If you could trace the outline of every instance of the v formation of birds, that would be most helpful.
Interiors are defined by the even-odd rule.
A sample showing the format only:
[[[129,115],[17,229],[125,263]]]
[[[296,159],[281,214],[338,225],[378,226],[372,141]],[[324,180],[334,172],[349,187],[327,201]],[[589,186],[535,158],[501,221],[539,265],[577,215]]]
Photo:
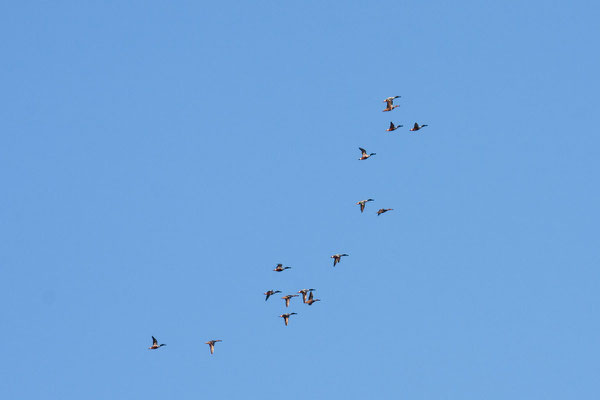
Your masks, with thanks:
[[[285,307],[288,308],[292,299],[301,295],[303,303],[312,306],[315,302],[322,301],[319,299],[315,299],[313,293],[316,289],[312,288],[310,289],[302,289],[296,292],[300,294],[289,294],[281,297],[285,302]],[[401,96],[393,96],[385,99],[386,107],[382,112],[387,112],[392,111],[400,105],[393,105],[394,100]],[[341,258],[350,255],[343,253],[339,253],[331,256],[333,260],[333,268],[343,259]],[[368,153],[364,148],[358,147],[361,152],[361,157],[357,160],[365,160],[377,154],[375,153]],[[283,319],[285,326],[288,326],[290,317],[298,314],[295,312],[291,312],[278,315]],[[215,346],[216,342],[223,342],[219,339],[213,339],[204,343],[209,345],[210,354],[214,354]],[[360,200],[355,204],[360,206],[360,212],[363,213],[368,202],[374,201],[374,199],[370,199]],[[167,344],[159,344],[156,338],[152,336],[153,345],[147,349],[155,350]],[[272,270],[279,273],[291,268],[280,263]],[[283,292],[276,290],[269,290],[264,293],[266,301],[273,295]],[[396,125],[390,121],[390,127],[385,131],[392,132],[404,126],[402,125]],[[416,121],[410,131],[415,132],[427,126],[427,124],[419,125]],[[376,213],[377,216],[392,210],[392,208],[381,208]]]

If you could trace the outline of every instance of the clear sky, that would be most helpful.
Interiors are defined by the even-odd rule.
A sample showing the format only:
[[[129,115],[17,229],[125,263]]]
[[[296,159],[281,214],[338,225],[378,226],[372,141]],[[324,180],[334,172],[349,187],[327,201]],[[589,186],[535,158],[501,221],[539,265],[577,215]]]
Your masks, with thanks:
[[[301,2],[13,1],[0,6],[1,59],[0,136],[1,223],[0,246],[1,362],[0,399],[368,399],[600,399],[599,221],[598,98],[600,83],[598,5],[596,1],[474,1]],[[309,307],[294,298],[288,312],[297,312],[286,328],[278,315],[286,310],[281,295],[312,287],[321,302]],[[382,114],[383,98],[396,95],[401,108]],[[349,253],[334,269],[329,255],[339,252]],[[168,346],[150,352],[152,334]],[[417,134],[407,130],[415,121],[430,125]],[[378,155],[359,162],[359,146]],[[270,288],[285,292],[265,302],[263,293]],[[221,338],[212,357],[204,341]],[[361,215],[356,201],[375,198]],[[392,133],[385,132],[391,120],[406,126]],[[271,271],[278,262],[294,267],[281,273]],[[379,217],[374,214],[381,207],[395,209]]]

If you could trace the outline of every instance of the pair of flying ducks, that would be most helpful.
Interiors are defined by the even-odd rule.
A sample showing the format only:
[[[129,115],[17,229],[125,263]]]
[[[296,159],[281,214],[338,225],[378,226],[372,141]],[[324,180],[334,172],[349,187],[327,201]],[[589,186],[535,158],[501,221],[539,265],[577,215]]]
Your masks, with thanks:
[[[319,299],[315,299],[312,292],[316,289],[302,289],[297,292],[302,294],[303,303],[310,305],[318,301],[322,301]],[[289,307],[290,301],[293,297],[298,297],[299,295],[296,294],[292,295],[287,295],[281,298],[285,300],[286,307]],[[265,301],[267,301],[270,296],[282,292],[278,290],[270,290],[264,293],[266,296]],[[310,293],[307,300],[307,293],[311,292]]]
[[[386,107],[383,111],[382,109],[383,112],[391,111],[396,108],[400,106],[398,105],[393,105],[394,98],[395,99],[401,97],[399,96],[392,96],[394,97],[389,97],[382,101],[386,103]]]
[[[153,343],[151,347],[147,348],[150,349],[157,349],[163,346],[166,346],[166,344],[161,344],[159,345],[157,340],[153,335],[152,337]],[[207,342],[204,343],[209,345],[211,354],[214,354],[214,347],[215,343],[220,342],[222,342],[222,340],[211,340]]]
[[[360,206],[361,214],[364,210],[367,202],[374,201],[374,199],[365,199],[367,200],[362,200],[356,203],[356,204]],[[392,209],[386,209],[382,208],[378,210],[377,213],[378,216],[388,211],[394,210]]]
[[[308,304],[309,306],[313,304],[318,301],[322,301],[319,299],[314,299],[313,292],[311,291],[315,289],[311,289],[310,293],[307,300],[306,293],[303,293],[303,303]],[[281,298],[285,300],[286,307],[289,307],[290,301],[293,297],[297,297],[300,295],[287,295]]]
[[[394,123],[390,121],[390,125],[388,129],[385,130],[389,132],[397,130],[399,128],[403,127],[403,125],[394,125]],[[419,125],[416,121],[414,125],[410,130],[411,131],[417,131],[423,128],[424,127],[429,126],[425,124],[423,125]]]

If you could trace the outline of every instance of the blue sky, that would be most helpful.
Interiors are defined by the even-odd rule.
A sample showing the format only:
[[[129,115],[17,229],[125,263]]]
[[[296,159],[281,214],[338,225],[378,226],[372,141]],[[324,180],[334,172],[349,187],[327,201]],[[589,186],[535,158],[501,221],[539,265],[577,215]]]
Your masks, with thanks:
[[[0,7],[2,43],[0,177],[3,186],[0,240],[2,343],[0,397],[17,399],[196,398],[270,398],[535,399],[598,398],[600,316],[598,309],[598,137],[595,118],[599,85],[597,2],[546,2],[536,1],[392,2],[116,2],[14,2]],[[309,307],[293,299],[289,327],[277,316],[286,310],[280,295],[265,302],[262,293],[271,288],[290,293],[313,286],[321,302]],[[383,114],[383,98],[401,94],[400,108]],[[350,254],[334,269],[329,256],[339,251]],[[359,162],[359,145],[378,156]],[[416,121],[430,125],[415,135],[407,128]],[[151,334],[168,346],[150,352]],[[212,357],[204,341],[221,338]],[[406,126],[390,134],[385,131],[391,120]],[[375,198],[361,215],[355,202]],[[294,267],[282,273],[271,272],[279,262]],[[395,209],[377,218],[378,208]]]

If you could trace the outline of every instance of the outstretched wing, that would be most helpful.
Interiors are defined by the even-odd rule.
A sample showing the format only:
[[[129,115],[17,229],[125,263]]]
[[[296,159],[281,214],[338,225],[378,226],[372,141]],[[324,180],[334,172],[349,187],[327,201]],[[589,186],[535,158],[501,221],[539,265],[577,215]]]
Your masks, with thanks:
[[[390,121],[390,125],[389,129],[391,130],[395,129],[395,127],[392,121],[391,123]]]
[[[359,149],[363,155],[366,155],[367,154],[366,150],[360,147],[359,148]]]
[[[153,345],[153,346],[158,345],[157,339],[153,336],[152,335]]]
[[[360,205],[361,213],[363,212],[365,207],[365,203],[361,203]]]
[[[419,126],[417,122],[415,122],[413,129],[419,129]]]

